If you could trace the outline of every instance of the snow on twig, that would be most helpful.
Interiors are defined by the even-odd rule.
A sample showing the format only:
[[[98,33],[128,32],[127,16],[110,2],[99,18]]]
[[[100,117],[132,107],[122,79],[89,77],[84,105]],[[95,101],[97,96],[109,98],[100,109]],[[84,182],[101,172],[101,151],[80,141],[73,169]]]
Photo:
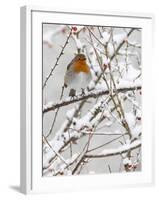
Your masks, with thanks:
[[[55,152],[59,152],[65,147],[72,141],[74,141],[78,139],[83,135],[85,135],[83,131],[84,131],[92,127],[96,122],[95,117],[96,119],[96,115],[95,114],[98,109],[101,108],[103,103],[103,99],[96,104],[93,107],[90,111],[86,113],[83,117],[79,119],[74,117],[74,112],[76,112],[76,109],[73,109],[67,113],[66,112],[67,119],[62,125],[61,127],[55,135],[55,136],[52,141],[49,142],[50,146],[51,144],[51,149],[54,149]],[[45,169],[49,167],[53,160],[57,155],[52,151],[48,151],[45,155],[43,165]],[[65,128],[70,120],[72,120],[73,123],[67,131],[65,131]],[[99,112],[101,113],[101,109]],[[91,122],[92,120],[92,124]]]
[[[66,163],[63,163],[59,162],[59,160],[56,160],[58,161],[53,164],[55,165],[49,167],[48,169],[44,170],[44,173],[48,173],[51,172],[51,175],[56,176],[59,174],[66,173],[64,174],[68,174],[68,170],[70,175],[73,173],[69,170],[69,166],[70,166],[78,159],[79,155],[78,153],[75,153],[72,157],[65,160]]]
[[[119,155],[123,153],[125,153],[131,150],[133,150],[137,148],[141,147],[141,140],[136,140],[130,144],[127,144],[123,145],[120,147],[112,149],[106,149],[97,154],[86,154],[85,157],[88,158],[99,158],[113,156]]]
[[[73,109],[68,109],[65,114],[65,120],[58,130],[58,131],[53,134],[53,139],[50,138],[49,145],[45,142],[43,142],[43,172],[45,176],[67,175],[80,174],[89,161],[95,158],[111,157],[118,155],[124,156],[126,165],[126,160],[131,159],[131,152],[135,149],[140,150],[141,144],[140,135],[141,137],[141,118],[140,99],[138,102],[138,96],[140,97],[142,88],[141,79],[141,68],[139,68],[140,63],[141,62],[136,62],[136,57],[131,56],[138,56],[138,60],[140,61],[140,54],[133,49],[139,46],[135,41],[129,42],[129,37],[135,29],[125,29],[123,34],[120,28],[117,32],[112,28],[95,27],[94,29],[90,27],[83,27],[74,25],[76,26],[67,27],[72,30],[71,38],[72,38],[71,42],[75,42],[77,54],[82,52],[86,54],[88,64],[90,67],[93,78],[87,89],[78,93],[73,97],[66,97],[56,102],[50,102],[44,105],[43,106],[43,114],[48,113],[51,111],[56,111],[62,107],[76,103]],[[106,145],[111,144],[115,141],[121,142],[119,147],[111,147],[107,150]],[[49,79],[53,73],[52,73],[57,66],[63,52],[62,52],[47,78]],[[95,147],[94,139],[100,139],[103,136],[104,141],[98,143],[97,147]],[[95,98],[95,104],[88,100],[90,98]],[[134,65],[133,61],[139,65],[137,66]],[[81,144],[83,149],[81,152]],[[126,45],[126,50],[123,50]],[[116,134],[118,137],[114,138]],[[110,167],[110,172],[112,171]]]
[[[83,94],[79,94],[73,98],[71,97],[66,98],[66,99],[61,101],[57,103],[51,103],[53,102],[46,104],[48,105],[44,105],[43,109],[43,113],[44,113],[55,110],[56,109],[60,107],[66,106],[73,103],[90,98],[96,98],[102,95],[104,95],[109,94],[109,90],[96,90],[98,91],[93,91],[87,92],[84,96]],[[118,94],[120,92],[125,92],[135,90],[140,90],[141,88],[141,84],[136,84],[136,83],[129,85],[122,83],[123,84],[121,85],[125,87],[118,87],[117,90]]]

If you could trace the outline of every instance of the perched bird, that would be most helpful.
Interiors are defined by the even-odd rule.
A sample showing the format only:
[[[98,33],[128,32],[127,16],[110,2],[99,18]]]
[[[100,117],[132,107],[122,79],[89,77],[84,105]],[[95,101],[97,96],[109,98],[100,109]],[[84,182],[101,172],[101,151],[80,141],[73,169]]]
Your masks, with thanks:
[[[64,79],[64,86],[67,87],[67,85],[70,89],[70,93],[69,96],[75,96],[76,92],[77,91],[82,89],[82,93],[86,87],[87,88],[88,85],[92,78],[90,68],[87,63],[86,58],[87,57],[83,54],[77,54],[69,64],[68,64]]]

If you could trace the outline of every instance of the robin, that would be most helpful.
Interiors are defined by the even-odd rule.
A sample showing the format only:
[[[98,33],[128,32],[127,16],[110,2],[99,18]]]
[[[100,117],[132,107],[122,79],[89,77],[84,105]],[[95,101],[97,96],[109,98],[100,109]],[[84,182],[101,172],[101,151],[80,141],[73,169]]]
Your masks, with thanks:
[[[87,57],[83,54],[77,54],[69,64],[68,64],[64,79],[64,86],[67,87],[67,85],[70,89],[69,97],[70,95],[71,97],[75,96],[77,90],[81,89],[83,94],[85,87],[86,89],[88,85],[92,78],[90,68],[87,63],[86,58]]]

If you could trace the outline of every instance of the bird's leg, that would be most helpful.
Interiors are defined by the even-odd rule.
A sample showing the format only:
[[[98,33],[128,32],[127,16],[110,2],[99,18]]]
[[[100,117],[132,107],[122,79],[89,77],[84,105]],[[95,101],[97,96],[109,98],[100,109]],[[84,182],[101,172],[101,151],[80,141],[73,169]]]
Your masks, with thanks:
[[[69,96],[73,98],[76,96],[76,90],[72,89],[70,89]]]
[[[82,90],[81,96],[84,96],[85,94],[85,89],[83,88],[81,88],[81,92]]]

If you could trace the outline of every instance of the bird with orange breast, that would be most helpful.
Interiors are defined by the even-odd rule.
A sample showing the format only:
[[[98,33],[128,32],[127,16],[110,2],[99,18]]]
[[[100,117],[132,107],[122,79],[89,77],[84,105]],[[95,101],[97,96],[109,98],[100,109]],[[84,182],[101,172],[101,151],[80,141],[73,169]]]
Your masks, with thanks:
[[[77,54],[69,64],[68,64],[64,79],[64,86],[67,87],[67,85],[70,89],[70,91],[69,96],[74,97],[76,95],[76,91],[78,91],[82,89],[83,92],[87,87],[92,78],[90,68],[87,63],[86,56],[83,54]]]

